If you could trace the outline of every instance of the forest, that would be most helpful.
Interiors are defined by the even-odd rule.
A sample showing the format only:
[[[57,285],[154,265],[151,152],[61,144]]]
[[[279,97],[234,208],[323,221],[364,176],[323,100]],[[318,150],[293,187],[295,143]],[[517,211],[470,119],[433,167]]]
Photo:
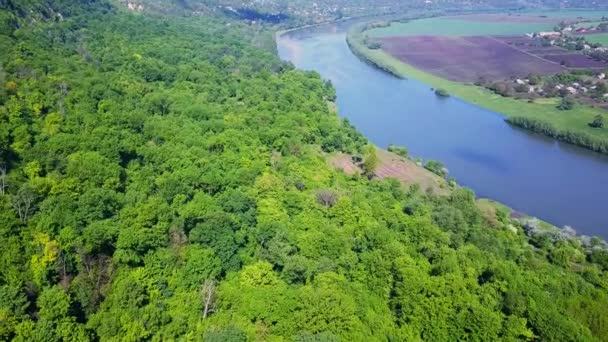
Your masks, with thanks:
[[[584,242],[559,233],[531,233],[501,210],[482,210],[469,190],[457,187],[448,195],[434,195],[414,184],[406,188],[395,180],[380,180],[364,175],[348,175],[329,166],[327,159],[332,152],[344,152],[369,158],[370,142],[333,110],[336,91],[315,72],[300,71],[276,57],[269,28],[256,28],[220,14],[194,17],[137,13],[107,0],[0,1],[0,237],[0,340],[27,341],[488,341],[608,341],[608,252],[599,238]]]

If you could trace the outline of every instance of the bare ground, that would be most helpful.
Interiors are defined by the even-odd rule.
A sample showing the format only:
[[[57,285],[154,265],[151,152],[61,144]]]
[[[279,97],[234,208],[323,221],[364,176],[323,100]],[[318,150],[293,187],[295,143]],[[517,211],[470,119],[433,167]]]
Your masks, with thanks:
[[[379,160],[379,164],[375,172],[376,177],[380,179],[393,178],[398,180],[406,186],[418,184],[422,190],[427,191],[429,188],[434,194],[443,195],[449,194],[449,186],[445,180],[420,166],[416,165],[416,163],[408,159],[399,156],[393,153],[378,148],[377,153]],[[361,173],[361,169],[353,162],[351,155],[341,153],[331,156],[329,161],[332,166],[343,171],[347,174],[351,175]]]

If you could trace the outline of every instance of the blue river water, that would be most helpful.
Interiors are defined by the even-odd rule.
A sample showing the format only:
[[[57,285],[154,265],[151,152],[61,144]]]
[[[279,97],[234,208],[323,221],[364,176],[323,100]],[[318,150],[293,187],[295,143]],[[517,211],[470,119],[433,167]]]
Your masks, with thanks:
[[[393,144],[407,147],[411,155],[428,160],[432,159],[442,161],[459,184],[473,189],[479,197],[491,198],[522,212],[535,216],[559,226],[570,225],[580,234],[608,238],[608,156],[602,155],[513,127],[507,124],[502,115],[479,107],[456,98],[438,98],[429,86],[414,80],[402,80],[376,69],[361,61],[351,53],[345,41],[347,22],[296,31],[281,36],[277,41],[280,56],[300,69],[317,71],[326,79],[331,80],[337,92],[337,102],[340,115],[347,118],[371,141],[381,147]]]

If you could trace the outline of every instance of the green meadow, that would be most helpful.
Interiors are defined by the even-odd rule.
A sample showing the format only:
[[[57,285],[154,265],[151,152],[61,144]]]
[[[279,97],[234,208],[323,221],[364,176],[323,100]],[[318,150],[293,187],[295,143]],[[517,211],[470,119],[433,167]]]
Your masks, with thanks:
[[[441,17],[415,20],[403,23],[399,22],[393,22],[390,26],[386,27],[373,29],[367,32],[370,36],[375,37],[403,36],[422,35],[465,36],[470,35],[499,35],[522,34],[532,32],[552,30],[554,24],[549,22],[543,23],[526,23],[494,22],[478,21]]]
[[[587,41],[593,43],[599,43],[603,45],[608,45],[608,33],[600,33],[596,34],[592,34],[586,35],[584,36]]]

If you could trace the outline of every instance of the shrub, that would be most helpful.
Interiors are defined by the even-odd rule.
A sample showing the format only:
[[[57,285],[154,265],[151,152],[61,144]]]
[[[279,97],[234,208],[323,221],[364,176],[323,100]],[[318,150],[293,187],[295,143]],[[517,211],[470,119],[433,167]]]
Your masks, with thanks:
[[[397,146],[390,144],[388,147],[388,151],[396,154],[402,157],[407,158],[409,153],[408,152],[407,148],[401,146]]]
[[[435,90],[435,95],[437,95],[439,97],[448,97],[450,96],[447,90],[440,88]]]
[[[604,124],[603,116],[598,114],[594,119],[593,121],[589,123],[589,126],[593,128],[603,128]]]
[[[560,103],[557,107],[557,109],[562,110],[570,110],[574,108],[575,102],[571,97],[570,97],[567,96],[562,98]]]

